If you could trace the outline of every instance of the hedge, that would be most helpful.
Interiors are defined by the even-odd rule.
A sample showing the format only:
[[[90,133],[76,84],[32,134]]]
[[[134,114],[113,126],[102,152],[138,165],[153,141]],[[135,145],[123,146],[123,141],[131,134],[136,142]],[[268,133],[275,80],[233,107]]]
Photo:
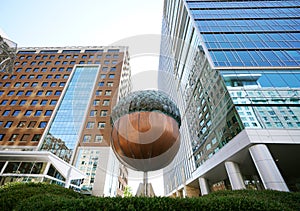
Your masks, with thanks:
[[[179,198],[157,197],[148,198],[142,197],[125,197],[127,198],[116,197],[112,198],[108,197],[103,197],[85,196],[68,189],[59,186],[42,183],[16,183],[0,187],[0,210],[85,210],[165,210],[252,210],[299,210],[300,206],[300,193],[293,193],[274,191],[269,190],[263,191],[253,191],[249,190],[233,191],[221,191],[212,193],[203,197],[191,198]]]

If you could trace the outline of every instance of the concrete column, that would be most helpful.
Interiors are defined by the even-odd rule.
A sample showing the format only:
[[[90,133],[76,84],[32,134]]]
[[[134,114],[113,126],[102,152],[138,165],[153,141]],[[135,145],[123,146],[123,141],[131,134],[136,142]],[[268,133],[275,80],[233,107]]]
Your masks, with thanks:
[[[249,151],[262,181],[265,188],[265,189],[269,189],[281,191],[286,191],[288,192],[289,190],[283,178],[274,161],[270,152],[265,144],[257,144],[249,148]]]
[[[229,180],[231,184],[232,190],[246,189],[238,164],[230,161],[226,161],[228,162],[225,162],[225,166],[229,179]]]
[[[199,184],[202,197],[204,195],[210,194],[209,193],[210,191],[208,183],[206,178],[200,177],[199,180]]]

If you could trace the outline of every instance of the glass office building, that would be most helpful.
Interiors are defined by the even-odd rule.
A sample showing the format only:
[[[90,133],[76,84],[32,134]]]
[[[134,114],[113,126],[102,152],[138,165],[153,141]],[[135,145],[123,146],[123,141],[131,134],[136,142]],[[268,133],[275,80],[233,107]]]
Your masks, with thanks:
[[[165,0],[164,5],[160,67],[160,88],[180,96],[177,101],[183,105],[181,110],[190,137],[183,139],[185,151],[190,144],[193,160],[190,165],[195,167],[189,169],[179,161],[166,168],[164,173],[165,193],[169,195],[185,195],[206,194],[212,191],[222,189],[272,189],[286,191],[299,191],[300,172],[291,164],[300,158],[297,154],[300,149],[300,67],[300,2],[292,0],[284,1],[196,1],[171,1]],[[175,159],[182,160],[187,160],[191,155],[180,155]],[[166,74],[170,82],[177,85],[166,86]],[[185,170],[184,173],[174,170],[174,167]],[[175,181],[169,180],[176,177]]]

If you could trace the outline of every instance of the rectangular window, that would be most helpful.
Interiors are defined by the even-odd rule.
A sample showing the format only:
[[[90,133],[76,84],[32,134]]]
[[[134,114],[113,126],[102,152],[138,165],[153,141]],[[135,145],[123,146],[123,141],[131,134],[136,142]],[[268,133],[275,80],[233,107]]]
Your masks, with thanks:
[[[47,116],[51,116],[52,112],[52,110],[46,110],[45,114],[43,115]]]
[[[24,92],[25,91],[18,91],[16,95],[18,96],[22,96]]]
[[[106,74],[101,74],[100,77],[100,79],[105,79],[106,78]]]
[[[86,126],[86,129],[90,129],[94,128],[94,124],[96,123],[92,122],[88,122]]]
[[[24,134],[21,139],[20,141],[27,142],[29,139],[30,135],[28,134]]]
[[[2,116],[8,116],[10,112],[10,110],[5,110],[2,114]]]
[[[32,100],[31,104],[29,105],[36,105],[38,102],[38,100]]]
[[[65,82],[60,82],[59,85],[59,87],[64,87],[65,86]]]
[[[47,104],[48,100],[42,100],[40,103],[40,105],[45,106]]]
[[[105,128],[106,123],[104,122],[98,122],[98,129],[102,129]]]
[[[52,67],[51,72],[55,72],[57,69],[58,68],[53,68]]]
[[[37,110],[34,115],[35,116],[41,116],[42,112],[42,110]]]
[[[27,110],[24,115],[25,116],[30,116],[32,112],[32,110]]]
[[[41,91],[40,89],[36,94],[37,96],[41,96],[43,93],[42,89]]]
[[[38,82],[33,82],[31,86],[32,87],[36,87],[38,84]]]
[[[47,124],[47,122],[46,121],[42,121],[42,123],[41,121],[38,127],[39,128],[45,128]]]
[[[28,100],[21,100],[19,104],[21,106],[25,105],[27,101]]]
[[[90,117],[93,117],[97,115],[97,110],[91,110],[90,113]]]
[[[100,116],[103,117],[107,116],[107,110],[103,110],[100,112]]]
[[[96,90],[96,96],[101,96],[102,94],[102,90]]]
[[[101,105],[105,106],[109,106],[110,100],[103,100],[103,104]]]
[[[51,85],[51,87],[55,87],[57,84],[57,82],[52,82]]]
[[[62,76],[60,74],[56,74],[54,78],[57,79],[58,79]]]
[[[96,135],[95,138],[94,142],[101,143],[103,140],[103,136],[101,135]]]
[[[60,96],[61,92],[62,91],[56,91],[55,94],[55,96]]]
[[[107,82],[107,86],[109,87],[113,87],[113,82]]]
[[[48,82],[43,82],[42,85],[42,87],[44,87],[48,86]]]
[[[37,75],[36,79],[42,79],[42,75]]]
[[[20,87],[21,83],[20,82],[16,82],[14,85],[14,87]]]
[[[83,140],[84,143],[87,143],[91,141],[91,135],[84,135]]]
[[[32,139],[31,141],[34,142],[38,142],[41,136],[41,134],[35,134]]]
[[[34,128],[37,122],[35,121],[30,121],[29,126],[28,124],[28,128]]]
[[[50,79],[54,76],[50,74],[46,76],[46,79]]]
[[[14,93],[14,91],[9,91],[7,95],[8,96],[12,96]]]
[[[30,96],[32,93],[31,89],[30,91],[27,91],[25,95],[28,96]]]
[[[11,107],[13,105],[16,105],[17,101],[18,100],[12,100],[10,103]]]
[[[12,115],[13,116],[17,116],[20,112],[20,110],[15,110]]]
[[[52,91],[46,91],[46,94],[44,95],[48,96],[52,95]]]
[[[20,135],[18,134],[12,134],[12,135],[9,140],[11,142],[12,142],[16,141],[18,136]]]
[[[94,100],[93,102],[93,106],[96,106],[100,104],[100,100]]]
[[[56,105],[57,101],[58,100],[51,100],[50,103],[51,107],[52,106]]]
[[[7,121],[4,127],[6,128],[10,128],[13,123],[13,121]]]
[[[6,134],[0,134],[0,141],[2,141],[5,135]]]
[[[105,92],[105,96],[111,96],[112,91],[110,90],[106,90]]]
[[[20,121],[17,126],[17,128],[21,128],[25,127],[26,122],[24,121]]]
[[[103,87],[104,86],[104,82],[99,82],[98,85],[99,87]]]
[[[25,82],[24,84],[23,82],[23,87],[28,87],[29,86],[29,82]]]
[[[8,100],[2,100],[2,101],[0,105],[3,106],[7,104]]]

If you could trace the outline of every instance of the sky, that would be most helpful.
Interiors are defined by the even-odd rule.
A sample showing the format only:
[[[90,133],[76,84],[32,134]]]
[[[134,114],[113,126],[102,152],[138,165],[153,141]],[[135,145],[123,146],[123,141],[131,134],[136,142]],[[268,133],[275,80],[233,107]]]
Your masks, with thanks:
[[[159,35],[161,31],[161,27],[163,4],[163,0],[75,0],[1,0],[0,15],[0,27],[8,36],[8,38],[17,43],[18,47],[53,47],[76,46],[96,46],[119,45],[128,45],[131,59],[131,66],[133,82],[133,90],[153,88],[156,88],[156,75],[158,67],[159,43]],[[163,195],[162,171],[158,171],[150,174],[150,180],[157,195]],[[135,194],[138,183],[142,181],[142,174],[136,174],[132,176],[132,171],[129,176],[129,184]]]

